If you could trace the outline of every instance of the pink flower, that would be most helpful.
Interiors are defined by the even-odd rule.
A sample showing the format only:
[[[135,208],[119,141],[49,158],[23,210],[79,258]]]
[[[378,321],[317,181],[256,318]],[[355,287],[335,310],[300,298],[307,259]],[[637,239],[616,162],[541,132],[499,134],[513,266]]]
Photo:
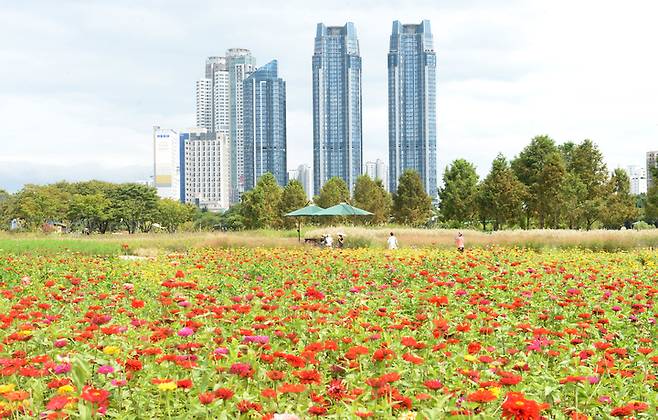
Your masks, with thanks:
[[[188,327],[183,327],[185,328],[180,329],[177,334],[182,337],[187,337],[193,334],[194,332],[194,330],[192,328]]]
[[[229,352],[227,348],[219,347],[221,348],[216,348],[213,353],[217,356],[223,356],[228,354]]]
[[[184,307],[188,307],[190,304],[190,302],[185,300],[178,302],[178,304],[179,306]]]
[[[269,336],[257,335],[259,336],[244,336],[243,341],[243,343],[251,343],[264,344],[268,344],[269,342]]]
[[[111,383],[112,385],[118,387],[123,386],[127,384],[127,381],[124,379],[115,379],[111,381]]]
[[[68,373],[71,369],[71,365],[68,363],[64,363],[62,364],[56,365],[54,369],[55,374],[61,374]]]
[[[68,343],[66,339],[57,339],[59,340],[55,340],[54,345],[57,348],[61,348],[67,345],[67,343]]]
[[[100,366],[97,373],[105,375],[113,373],[115,370],[113,366],[109,365],[102,365],[104,366]]]

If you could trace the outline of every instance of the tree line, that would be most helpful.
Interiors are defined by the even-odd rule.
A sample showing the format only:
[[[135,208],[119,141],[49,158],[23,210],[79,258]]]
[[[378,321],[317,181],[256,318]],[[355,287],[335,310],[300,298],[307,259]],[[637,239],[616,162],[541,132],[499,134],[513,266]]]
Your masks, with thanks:
[[[536,137],[510,162],[500,153],[494,160],[486,177],[480,180],[472,163],[462,159],[455,160],[446,169],[443,176],[443,186],[439,192],[438,223],[448,227],[479,227],[484,230],[497,230],[507,228],[591,229],[595,228],[618,229],[622,227],[630,228],[634,222],[643,220],[651,224],[658,222],[658,189],[654,186],[646,196],[633,196],[630,192],[630,179],[623,169],[615,169],[610,173],[605,165],[601,151],[591,140],[585,140],[579,143],[569,142],[558,145],[553,139],[545,135]]]
[[[491,230],[514,228],[590,229],[595,228],[620,229],[639,221],[658,226],[658,185],[653,186],[646,195],[634,196],[630,193],[630,183],[626,172],[620,169],[609,172],[598,147],[590,140],[558,144],[548,136],[537,136],[511,161],[501,154],[494,159],[488,174],[482,180],[478,177],[475,165],[463,159],[454,160],[444,172],[437,205],[425,192],[418,173],[408,170],[401,175],[397,191],[391,194],[386,191],[381,180],[373,180],[365,175],[358,177],[352,195],[344,180],[336,177],[327,181],[312,202],[324,209],[345,201],[374,215],[356,220],[325,219],[311,220],[312,223],[360,223],[372,225],[395,223],[400,225]],[[260,177],[255,188],[243,194],[240,202],[223,213],[213,213],[168,199],[159,199],[154,188],[134,183],[119,184],[97,181],[72,183],[62,182],[43,186],[28,185],[13,195],[0,190],[0,222],[3,229],[9,228],[11,220],[20,220],[24,230],[35,230],[52,221],[63,222],[72,230],[103,233],[120,230],[135,232],[194,230],[290,229],[296,223],[284,214],[310,204],[301,184],[294,179],[282,187],[278,185],[273,175],[268,173]],[[658,170],[653,178],[658,179]]]

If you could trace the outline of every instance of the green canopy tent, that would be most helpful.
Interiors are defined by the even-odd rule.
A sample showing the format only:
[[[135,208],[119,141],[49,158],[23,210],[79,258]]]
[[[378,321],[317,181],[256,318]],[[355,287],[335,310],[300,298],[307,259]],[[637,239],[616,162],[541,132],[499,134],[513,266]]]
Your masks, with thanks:
[[[341,203],[336,205],[320,211],[313,216],[366,216],[373,215],[373,213],[367,211],[350,205],[346,203]]]
[[[297,232],[298,230],[298,241],[302,242],[301,241],[301,217],[311,217],[316,215],[320,212],[324,210],[324,209],[318,206],[314,205],[309,205],[305,207],[288,213],[284,215],[287,217],[296,217],[298,225]]]

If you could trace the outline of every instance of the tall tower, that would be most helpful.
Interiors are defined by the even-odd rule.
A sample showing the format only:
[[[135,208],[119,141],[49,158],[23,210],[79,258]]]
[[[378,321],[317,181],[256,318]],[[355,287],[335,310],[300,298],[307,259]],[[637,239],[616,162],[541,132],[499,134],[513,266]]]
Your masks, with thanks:
[[[433,48],[433,39],[428,19],[419,24],[402,24],[398,21],[393,22],[388,61],[389,151],[389,185],[391,193],[396,191],[399,178],[405,170],[412,169],[418,172],[427,193],[432,197],[437,196],[436,105],[436,55]]]
[[[317,25],[314,52],[312,60],[313,78],[313,119],[314,191],[319,192],[323,184],[329,179],[336,176],[343,178],[352,192],[357,177],[362,173],[362,103],[361,80],[361,60],[358,41],[354,24],[349,22],[342,26],[332,26],[328,27],[321,23]]]
[[[252,73],[243,83],[244,119],[244,158],[245,190],[253,189],[261,175],[269,172],[273,174],[280,186],[284,186],[287,182],[286,141],[286,93],[284,80],[278,76],[278,61],[273,60]]]
[[[226,56],[228,71],[229,117],[231,168],[231,203],[239,202],[241,195],[245,190],[244,155],[244,123],[243,119],[244,115],[243,102],[243,81],[256,69],[256,62],[250,51],[246,49],[234,48],[227,51]]]

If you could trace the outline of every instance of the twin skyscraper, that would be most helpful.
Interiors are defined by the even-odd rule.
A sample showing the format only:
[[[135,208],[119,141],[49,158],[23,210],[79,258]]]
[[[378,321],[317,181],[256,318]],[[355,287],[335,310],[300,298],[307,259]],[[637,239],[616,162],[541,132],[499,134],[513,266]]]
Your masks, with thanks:
[[[362,66],[356,29],[352,22],[340,27],[329,27],[318,23],[313,58],[313,123],[314,155],[314,187],[317,192],[328,179],[335,176],[343,178],[352,191],[357,177],[362,173],[363,150],[362,133]],[[425,20],[419,24],[402,24],[398,21],[393,22],[388,61],[389,191],[396,192],[398,179],[404,170],[412,169],[418,172],[427,192],[434,197],[437,191],[436,148],[436,57],[429,20]]]
[[[174,179],[177,186],[162,190],[167,196],[178,197],[183,201],[201,203],[212,201],[208,195],[222,201],[208,204],[208,208],[222,208],[239,200],[242,193],[254,187],[259,177],[270,171],[281,185],[287,183],[286,84],[278,73],[278,62],[274,60],[259,68],[249,49],[228,49],[224,57],[209,57],[206,62],[205,77],[196,83],[197,128],[189,131],[201,130],[205,133],[180,133],[180,143],[171,147],[173,159],[167,167],[174,171],[169,178],[158,172],[158,140],[171,133],[154,132],[156,155],[155,182]],[[326,181],[333,177],[341,177],[353,191],[357,177],[363,173],[362,66],[356,27],[349,22],[342,26],[317,25],[312,62],[313,122],[313,190],[317,194]],[[408,168],[417,171],[428,194],[433,197],[437,195],[436,126],[436,57],[429,20],[424,20],[419,24],[402,24],[398,21],[393,22],[388,57],[388,171],[389,190],[395,193],[400,175]],[[194,139],[218,142],[218,146],[208,143],[206,149],[194,146]],[[229,179],[202,179],[209,172]],[[208,171],[209,166],[222,166],[222,171]],[[205,191],[204,185],[213,185],[213,190]],[[230,156],[223,163],[220,156]]]

